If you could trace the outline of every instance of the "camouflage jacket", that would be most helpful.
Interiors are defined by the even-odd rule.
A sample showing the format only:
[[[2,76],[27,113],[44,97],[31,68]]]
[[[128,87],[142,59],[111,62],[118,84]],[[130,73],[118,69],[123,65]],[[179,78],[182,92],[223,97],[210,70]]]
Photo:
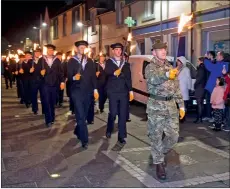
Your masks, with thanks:
[[[151,61],[149,65],[146,66],[145,71],[145,76],[147,83],[147,88],[150,95],[153,95],[165,97],[169,97],[173,96],[173,97],[180,107],[184,107],[184,104],[179,85],[179,82],[177,78],[174,80],[169,80],[165,73],[174,68],[169,64],[167,60],[166,60],[164,64],[163,64],[154,57]]]

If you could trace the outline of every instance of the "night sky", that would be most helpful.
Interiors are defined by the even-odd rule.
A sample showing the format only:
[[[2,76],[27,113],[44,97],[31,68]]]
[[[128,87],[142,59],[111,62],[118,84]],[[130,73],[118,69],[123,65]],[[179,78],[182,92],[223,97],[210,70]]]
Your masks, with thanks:
[[[4,0],[6,1],[1,1],[1,15],[2,19],[1,23],[2,35],[5,39],[11,43],[18,43],[22,40],[25,40],[26,37],[33,37],[35,31],[33,30],[33,26],[39,26],[40,18],[40,13],[43,13],[43,20],[44,18],[45,9],[46,5],[48,7],[49,15],[50,17],[54,16],[59,9],[65,5],[65,1],[64,0],[54,1],[47,1],[43,0],[37,1],[30,1],[32,0],[23,1],[17,0],[19,1]]]

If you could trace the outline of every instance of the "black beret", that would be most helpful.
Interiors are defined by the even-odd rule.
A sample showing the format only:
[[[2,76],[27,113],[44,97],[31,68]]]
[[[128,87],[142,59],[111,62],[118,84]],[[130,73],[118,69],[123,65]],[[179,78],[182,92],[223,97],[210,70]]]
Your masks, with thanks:
[[[33,51],[36,52],[41,52],[42,51],[41,48],[37,48]]]
[[[57,52],[56,55],[61,55],[61,57],[63,53],[61,52]]]
[[[25,58],[25,55],[21,54],[20,53],[19,58]]]
[[[79,41],[76,41],[75,44],[76,48],[77,47],[81,45],[83,45],[87,47],[88,46],[88,42],[83,40]]]
[[[119,48],[123,49],[123,45],[120,43],[117,43],[113,44],[110,46],[112,49]]]
[[[28,54],[32,55],[32,52],[28,51],[25,51],[24,54]]]
[[[44,46],[48,48],[46,49],[51,48],[53,48],[51,49],[56,50],[56,46],[55,46],[51,44],[48,44]]]

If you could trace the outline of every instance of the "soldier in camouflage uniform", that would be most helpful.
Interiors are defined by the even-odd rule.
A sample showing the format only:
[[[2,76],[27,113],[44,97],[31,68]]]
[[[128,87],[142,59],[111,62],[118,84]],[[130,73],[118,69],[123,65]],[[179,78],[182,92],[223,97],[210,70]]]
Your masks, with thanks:
[[[156,174],[159,179],[165,179],[166,177],[164,159],[165,154],[177,143],[179,135],[179,120],[178,115],[180,112],[180,118],[184,117],[185,113],[184,108],[184,104],[182,96],[180,90],[178,81],[176,77],[178,73],[178,70],[173,68],[166,60],[166,50],[167,46],[166,43],[162,43],[161,41],[157,41],[153,46],[152,51],[154,56],[150,63],[145,70],[145,79],[146,77],[148,91],[150,95],[147,105],[148,123],[147,121],[148,129],[148,135],[151,141],[151,152],[153,164],[156,164]],[[176,103],[179,105],[180,111],[178,112]],[[163,140],[162,139],[163,132],[165,136]]]

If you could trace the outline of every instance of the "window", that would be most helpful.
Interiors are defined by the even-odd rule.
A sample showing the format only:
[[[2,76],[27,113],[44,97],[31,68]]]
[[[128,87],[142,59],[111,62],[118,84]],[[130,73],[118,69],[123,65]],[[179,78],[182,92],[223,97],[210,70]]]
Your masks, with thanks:
[[[109,45],[105,45],[105,51],[107,52],[105,52],[109,57],[110,53],[110,46]]]
[[[75,33],[80,32],[80,28],[77,24],[80,20],[80,11],[78,6],[77,8],[72,11],[72,33]]]
[[[55,18],[54,21],[54,39],[57,39],[58,37],[58,18]]]
[[[155,19],[154,12],[154,0],[147,0],[149,1],[144,1],[145,5],[145,12],[144,16],[143,21],[148,21],[154,19]]]
[[[143,41],[144,42],[140,42],[139,45],[140,53],[141,55],[145,55],[145,42]]]
[[[118,25],[123,24],[124,16],[123,11],[123,7],[125,3],[124,1],[116,0],[115,3],[116,17],[116,24]]]
[[[95,16],[96,16],[95,12],[92,11],[90,15],[91,25],[91,31],[92,33],[96,32],[95,20]]]
[[[65,13],[63,16],[63,36],[66,36],[66,29],[67,19],[67,15]]]

